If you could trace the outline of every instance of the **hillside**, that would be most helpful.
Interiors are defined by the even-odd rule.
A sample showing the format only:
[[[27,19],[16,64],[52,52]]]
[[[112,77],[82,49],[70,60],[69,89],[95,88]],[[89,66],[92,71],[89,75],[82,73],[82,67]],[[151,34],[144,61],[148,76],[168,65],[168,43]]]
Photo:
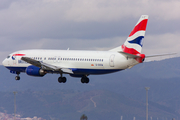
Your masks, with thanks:
[[[68,90],[60,91],[58,90],[38,92],[39,91],[28,91],[18,92],[17,97],[17,114],[19,114],[23,117],[31,117],[36,116],[41,117],[47,119],[54,118],[70,120],[71,119],[79,119],[82,114],[86,114],[89,119],[98,120],[104,119],[107,120],[111,119],[112,120],[118,120],[122,115],[124,119],[130,120],[134,117],[139,120],[145,119],[145,103],[139,101],[133,100],[122,95],[105,90],[95,90],[83,92],[80,92],[72,90]],[[150,105],[150,110],[149,114],[154,117],[163,116],[169,118],[174,117],[177,115],[174,109],[160,105],[156,103],[150,102],[149,107]],[[14,113],[13,105],[13,101],[14,95],[9,92],[1,92],[0,95],[1,96],[0,101],[1,111],[5,111],[8,113]]]

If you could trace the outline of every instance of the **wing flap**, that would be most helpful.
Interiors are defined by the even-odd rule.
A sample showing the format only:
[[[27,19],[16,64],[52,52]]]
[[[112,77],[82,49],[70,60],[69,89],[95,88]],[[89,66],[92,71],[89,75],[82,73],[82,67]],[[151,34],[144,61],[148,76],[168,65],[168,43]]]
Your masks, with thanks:
[[[65,73],[74,74],[72,70],[68,68],[62,68],[61,71],[63,71]]]

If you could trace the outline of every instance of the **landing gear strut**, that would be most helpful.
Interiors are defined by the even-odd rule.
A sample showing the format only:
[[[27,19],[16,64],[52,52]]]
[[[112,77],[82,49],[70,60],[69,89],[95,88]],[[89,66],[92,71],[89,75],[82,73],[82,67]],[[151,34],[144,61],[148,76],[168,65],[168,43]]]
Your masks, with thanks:
[[[81,82],[84,83],[89,83],[89,78],[87,76],[83,76],[81,79]]]

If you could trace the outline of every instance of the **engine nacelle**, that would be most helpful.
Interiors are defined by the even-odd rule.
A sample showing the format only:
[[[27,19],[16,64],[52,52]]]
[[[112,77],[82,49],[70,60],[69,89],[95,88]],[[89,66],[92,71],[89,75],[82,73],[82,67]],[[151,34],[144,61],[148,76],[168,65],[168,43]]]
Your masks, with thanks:
[[[27,75],[34,76],[40,76],[41,77],[45,75],[46,74],[44,70],[43,70],[38,67],[31,65],[32,66],[28,66],[26,69],[26,71],[25,71]]]

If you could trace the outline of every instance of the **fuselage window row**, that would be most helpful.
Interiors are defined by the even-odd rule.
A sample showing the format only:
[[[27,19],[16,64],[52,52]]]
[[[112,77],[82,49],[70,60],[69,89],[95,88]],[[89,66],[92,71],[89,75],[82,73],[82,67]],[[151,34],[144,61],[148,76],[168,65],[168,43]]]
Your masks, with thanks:
[[[86,59],[82,58],[58,58],[58,62],[59,60],[64,61],[98,61],[103,62],[103,59],[94,59],[84,58]],[[32,59],[37,60],[42,60],[42,57],[31,57]],[[48,60],[56,60],[56,58],[50,58],[52,57],[48,58]],[[46,60],[46,57],[43,59]]]

